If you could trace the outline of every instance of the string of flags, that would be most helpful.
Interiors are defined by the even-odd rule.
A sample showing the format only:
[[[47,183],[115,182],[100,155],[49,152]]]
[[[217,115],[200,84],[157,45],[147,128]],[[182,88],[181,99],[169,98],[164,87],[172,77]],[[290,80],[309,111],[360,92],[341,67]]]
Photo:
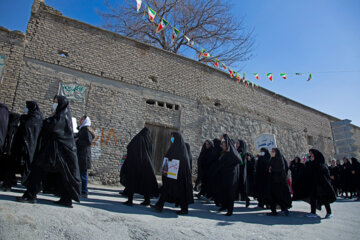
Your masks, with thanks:
[[[220,62],[223,69],[228,71],[231,78],[235,78],[239,84],[240,82],[247,87],[250,85],[253,87],[258,87],[258,85],[251,81],[246,79],[246,73],[244,72],[242,76],[237,72],[226,66],[225,63],[221,63],[219,59],[215,58],[214,65],[216,68],[220,68]],[[194,49],[199,52],[198,59],[205,58],[213,57],[213,55],[205,50],[204,48],[200,51],[194,47],[198,45],[190,38],[184,34],[182,35],[186,40],[188,46]],[[156,11],[155,11],[145,4],[143,11],[143,18],[147,12],[150,22],[154,22],[157,15]],[[159,33],[169,26],[172,26],[168,21],[163,18],[161,18],[159,23],[156,29],[156,33]],[[175,40],[180,36],[180,32],[177,28],[173,26],[171,40],[171,44],[173,44]],[[137,6],[137,12],[139,12],[142,6],[142,0],[136,0]],[[273,79],[273,73],[265,73],[265,75],[272,83]],[[283,79],[287,79],[288,73],[280,73],[279,76],[283,78]],[[258,80],[260,79],[260,73],[253,73],[255,79]],[[304,73],[300,73],[298,72],[293,74],[296,76],[301,76],[306,74]],[[312,74],[308,73],[307,81],[310,81],[312,78]]]

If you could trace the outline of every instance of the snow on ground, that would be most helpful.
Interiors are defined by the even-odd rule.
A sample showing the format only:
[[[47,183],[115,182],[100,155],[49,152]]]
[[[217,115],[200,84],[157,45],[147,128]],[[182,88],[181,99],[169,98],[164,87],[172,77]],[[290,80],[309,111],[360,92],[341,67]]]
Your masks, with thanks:
[[[154,212],[152,208],[139,205],[143,198],[135,198],[133,208],[120,204],[127,199],[118,194],[120,187],[113,187],[97,185],[90,185],[89,199],[85,199],[80,203],[75,203],[73,208],[60,207],[51,203],[59,198],[44,194],[38,194],[38,204],[19,203],[15,201],[15,196],[21,196],[24,190],[23,188],[15,188],[13,192],[0,192],[0,240],[15,239],[34,239],[38,240],[47,239],[92,239],[96,240],[115,239],[225,239],[313,239],[359,239],[360,233],[360,203],[352,200],[339,200],[331,205],[333,210],[333,219],[322,219],[325,215],[325,208],[319,213],[321,219],[309,219],[304,217],[305,213],[309,212],[310,206],[303,202],[294,202],[289,217],[281,216],[273,217],[264,215],[270,210],[257,209],[255,200],[248,209],[244,207],[244,202],[236,203],[233,216],[229,217],[225,216],[225,212],[217,213],[217,207],[202,201],[196,200],[195,204],[190,205],[188,216],[177,216],[173,205],[166,204],[163,213]],[[152,199],[152,203],[156,203],[156,199]]]

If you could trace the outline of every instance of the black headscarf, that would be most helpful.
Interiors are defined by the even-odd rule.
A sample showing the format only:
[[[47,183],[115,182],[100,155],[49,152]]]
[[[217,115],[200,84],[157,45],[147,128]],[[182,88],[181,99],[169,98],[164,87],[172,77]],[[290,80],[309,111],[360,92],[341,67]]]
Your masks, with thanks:
[[[165,156],[169,161],[176,160],[180,161],[177,179],[173,179],[165,177],[163,179],[163,187],[161,193],[164,197],[167,202],[180,204],[186,204],[193,203],[192,179],[189,156],[184,140],[179,132],[172,132],[171,134],[174,138],[174,140]]]
[[[152,141],[149,128],[145,127],[133,138],[127,146],[127,157],[121,169],[120,177],[120,181],[122,185],[124,185],[129,192],[136,193],[146,196],[158,196],[158,185],[152,160],[152,156],[153,148]]]

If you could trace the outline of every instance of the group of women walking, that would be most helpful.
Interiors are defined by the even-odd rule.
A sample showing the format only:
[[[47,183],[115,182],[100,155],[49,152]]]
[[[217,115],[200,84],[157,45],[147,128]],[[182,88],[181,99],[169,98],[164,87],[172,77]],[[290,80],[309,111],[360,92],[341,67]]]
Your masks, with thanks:
[[[125,186],[124,194],[129,198],[124,204],[133,207],[133,198],[135,193],[145,196],[141,205],[149,206],[161,213],[166,202],[181,207],[177,214],[188,214],[188,205],[194,203],[193,190],[200,191],[194,196],[214,202],[219,208],[219,212],[226,211],[227,217],[234,213],[234,201],[244,201],[247,208],[250,204],[250,196],[258,201],[258,207],[271,209],[268,215],[276,216],[278,207],[286,217],[292,205],[292,200],[303,200],[310,203],[311,211],[306,217],[318,217],[315,210],[324,205],[327,211],[326,219],[332,217],[330,204],[336,200],[334,188],[334,174],[330,173],[322,153],[315,149],[309,149],[309,159],[304,164],[298,157],[291,162],[290,166],[278,148],[269,149],[263,147],[255,157],[247,149],[246,142],[242,140],[233,141],[226,133],[213,140],[205,140],[197,161],[197,178],[193,188],[192,179],[192,158],[189,145],[185,142],[180,132],[173,132],[169,140],[171,144],[165,156],[162,171],[162,183],[159,187],[152,159],[153,147],[149,129],[145,127],[127,144],[127,157],[121,168],[120,183]],[[20,115],[7,112],[6,106],[0,104],[0,116],[4,124],[0,125],[1,160],[7,170],[0,174],[3,179],[3,190],[10,189],[14,182],[15,173],[22,173],[22,184],[26,186],[26,192],[16,200],[22,202],[35,203],[38,193],[46,188],[61,197],[56,203],[65,206],[72,206],[72,200],[80,202],[80,197],[87,197],[87,169],[91,167],[91,151],[90,146],[94,136],[91,130],[89,117],[83,116],[80,120],[79,133],[74,136],[68,100],[62,96],[55,96],[51,116],[44,120],[36,102],[26,102],[26,114]],[[356,159],[352,159],[353,165],[350,173],[359,177],[360,171]],[[288,172],[289,168],[291,172],[293,197],[289,185]],[[151,205],[151,197],[159,198],[155,204]],[[348,170],[349,166],[344,164],[343,171]]]

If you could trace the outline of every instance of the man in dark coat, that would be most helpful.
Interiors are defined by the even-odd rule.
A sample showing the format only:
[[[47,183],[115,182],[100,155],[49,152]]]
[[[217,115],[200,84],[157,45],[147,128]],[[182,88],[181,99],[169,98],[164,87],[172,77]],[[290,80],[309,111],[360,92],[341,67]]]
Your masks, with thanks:
[[[72,199],[79,202],[80,188],[80,177],[79,168],[73,131],[72,120],[70,112],[68,100],[63,96],[56,96],[54,99],[55,111],[54,115],[44,120],[43,127],[36,156],[27,182],[25,182],[27,189],[22,197],[17,197],[17,201],[24,202],[35,203],[37,194],[41,191],[41,183],[46,173],[57,173],[59,176],[60,200],[54,203],[72,208]]]
[[[188,205],[194,202],[193,196],[192,179],[191,173],[190,162],[187,148],[183,139],[179,132],[171,132],[171,141],[172,143],[165,157],[170,161],[177,160],[179,161],[179,166],[177,175],[176,179],[169,177],[169,172],[163,170],[163,174],[165,174],[163,178],[163,185],[161,190],[160,197],[156,205],[151,205],[154,209],[161,212],[163,208],[165,202],[174,203],[180,206],[181,210],[176,213],[180,215],[188,214]]]
[[[336,196],[331,184],[330,174],[327,166],[325,162],[325,159],[322,153],[315,149],[309,149],[310,158],[310,162],[307,163],[305,169],[306,186],[309,198],[310,198],[311,212],[305,216],[312,218],[318,217],[316,214],[316,208],[321,211],[321,206],[325,205],[327,213],[325,218],[331,218],[331,211],[330,204],[336,200]]]
[[[231,216],[233,213],[234,201],[238,192],[239,174],[239,166],[241,162],[241,159],[235,147],[226,133],[223,136],[224,141],[222,143],[222,151],[219,160],[218,173],[219,171],[220,180],[219,178],[220,184],[219,194],[218,196],[221,207],[218,211],[227,210],[226,216]]]
[[[256,165],[255,190],[255,197],[257,198],[258,202],[258,207],[263,208],[264,208],[265,202],[265,196],[266,188],[268,180],[268,167],[271,157],[271,156],[267,148],[261,148],[260,151]]]
[[[7,132],[9,116],[9,112],[7,107],[5,104],[1,103],[0,104],[0,155],[3,151],[3,149]]]
[[[7,131],[5,141],[3,148],[3,152],[0,155],[0,181],[4,181],[3,186],[2,186],[4,191],[8,191],[11,190],[11,186],[16,184],[16,177],[14,173],[8,170],[14,167],[15,161],[15,154],[11,151],[15,148],[12,147],[17,130],[19,126],[20,118],[20,114],[15,113],[10,111],[9,115]]]
[[[352,177],[354,190],[357,194],[357,199],[359,202],[360,198],[360,164],[358,160],[356,158],[352,157],[351,159],[352,165]]]
[[[25,114],[21,115],[20,120],[20,124],[16,132],[12,146],[12,150],[11,151],[14,158],[10,166],[7,171],[10,175],[7,183],[4,182],[9,189],[11,188],[11,176],[15,176],[15,172],[20,172],[22,176],[22,183],[26,182],[28,178],[30,173],[30,169],[32,164],[39,137],[42,127],[43,121],[43,117],[41,112],[36,102],[32,101],[27,101],[26,103]]]
[[[299,157],[295,157],[293,161],[291,161],[289,169],[290,169],[291,173],[292,184],[293,194],[293,200],[296,200],[301,199],[303,193],[302,186],[302,179],[303,171],[305,166],[301,161]]]
[[[276,208],[278,204],[286,216],[289,214],[288,208],[291,208],[291,197],[287,181],[286,165],[286,161],[278,148],[273,148],[271,152],[272,157],[270,160],[268,170],[269,178],[269,182],[267,190],[267,201],[271,209],[271,213],[267,215],[275,216],[277,215]]]
[[[76,145],[77,149],[77,155],[79,163],[79,168],[81,180],[81,196],[87,199],[88,195],[88,189],[87,185],[88,181],[88,169],[91,169],[92,162],[91,161],[91,145],[95,135],[91,127],[91,119],[87,116],[83,116],[80,120],[78,130],[79,128],[79,132],[75,136]]]
[[[198,195],[198,197],[207,195],[207,186],[208,180],[207,180],[209,173],[209,169],[211,165],[211,155],[213,148],[213,144],[211,140],[206,140],[203,145],[197,161],[197,178],[195,184],[194,190],[196,190],[198,185],[201,185],[201,189]]]
[[[338,169],[338,178],[337,185],[338,195],[341,196],[343,195],[342,184],[343,172],[343,168],[341,164],[340,160],[336,160],[336,166]]]
[[[133,196],[135,192],[144,196],[144,201],[140,204],[146,206],[150,205],[150,196],[158,196],[158,185],[152,160],[152,156],[153,148],[152,141],[149,128],[145,127],[133,138],[127,146],[127,156],[121,169],[120,176],[120,180],[121,184],[125,186],[128,198],[128,202],[123,203],[129,206],[133,206]]]

